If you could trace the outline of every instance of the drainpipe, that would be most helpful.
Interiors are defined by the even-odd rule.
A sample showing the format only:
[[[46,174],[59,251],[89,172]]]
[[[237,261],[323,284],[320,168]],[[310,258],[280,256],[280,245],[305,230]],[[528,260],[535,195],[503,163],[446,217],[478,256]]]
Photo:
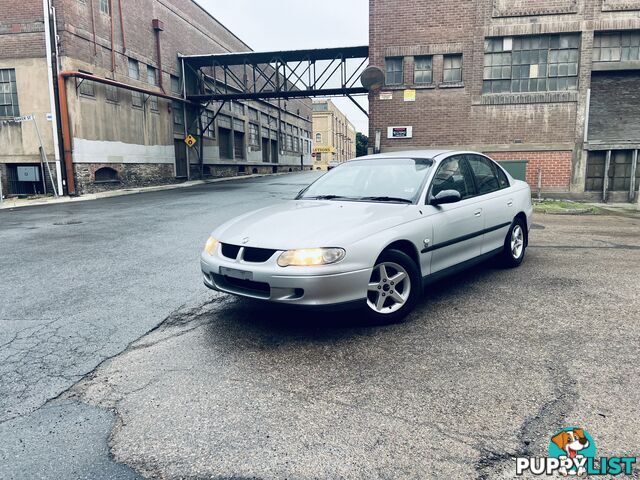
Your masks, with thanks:
[[[156,46],[156,51],[158,70],[158,84],[161,90],[165,92],[163,86],[162,63],[161,51],[160,32],[164,30],[164,25],[162,21],[158,19],[152,19],[152,26],[155,32]]]
[[[93,44],[94,56],[98,55],[97,54],[97,49],[96,34],[95,23],[94,4],[93,0],[92,0],[88,3],[90,3],[91,15],[91,24],[93,40]]]
[[[122,11],[122,0],[118,0],[118,5],[120,24],[121,28],[122,42],[123,53],[126,53],[126,41],[125,36],[124,21]]]
[[[67,191],[70,196],[77,195],[74,176],[71,141],[69,118],[65,77],[61,72],[58,77],[58,88],[61,125],[63,137],[64,161],[65,165],[67,185]]]
[[[62,194],[63,190],[59,143],[58,128],[56,99],[53,70],[52,53],[51,12],[49,4],[49,0],[43,0],[43,8],[45,28],[45,41],[46,47],[47,69],[48,82],[50,105],[50,109],[53,143],[54,147],[55,165],[57,184],[57,192]],[[55,68],[57,77],[57,59]]]
[[[116,67],[115,54],[114,35],[114,17],[113,4],[113,0],[109,0],[110,24],[110,37],[111,59],[111,72],[115,74]]]

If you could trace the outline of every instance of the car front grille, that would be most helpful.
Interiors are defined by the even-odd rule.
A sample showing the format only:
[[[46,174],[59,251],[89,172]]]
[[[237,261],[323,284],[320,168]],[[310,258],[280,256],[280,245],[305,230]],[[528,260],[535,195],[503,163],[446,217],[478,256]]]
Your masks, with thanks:
[[[243,256],[243,260],[247,262],[256,263],[263,263],[270,259],[277,250],[258,248],[248,247],[244,249]]]
[[[242,260],[252,263],[263,263],[270,259],[277,250],[249,247],[245,247],[243,253]],[[236,260],[238,256],[241,246],[224,243],[221,243],[221,251],[223,256],[230,259]]]
[[[235,260],[241,247],[239,246],[233,245],[231,244],[221,243],[221,251],[223,256]]]

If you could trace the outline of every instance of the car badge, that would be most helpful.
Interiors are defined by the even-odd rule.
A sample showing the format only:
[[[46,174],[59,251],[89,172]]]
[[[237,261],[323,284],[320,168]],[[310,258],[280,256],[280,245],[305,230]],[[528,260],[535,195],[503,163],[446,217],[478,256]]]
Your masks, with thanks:
[[[249,237],[244,237],[242,240],[242,244],[244,244],[248,243],[249,239]]]

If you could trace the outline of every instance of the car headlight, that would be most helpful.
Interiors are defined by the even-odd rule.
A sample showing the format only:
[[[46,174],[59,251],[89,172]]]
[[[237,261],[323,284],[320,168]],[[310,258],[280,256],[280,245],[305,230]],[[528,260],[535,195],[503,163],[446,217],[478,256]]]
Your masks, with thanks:
[[[207,241],[205,245],[204,249],[207,254],[211,256],[214,254],[219,243],[219,241],[215,238],[211,236],[210,236]]]
[[[346,253],[344,249],[340,248],[311,248],[307,249],[303,249],[289,250],[282,253],[279,257],[277,262],[279,266],[283,267],[290,266],[312,266],[325,265],[335,263],[343,259]]]

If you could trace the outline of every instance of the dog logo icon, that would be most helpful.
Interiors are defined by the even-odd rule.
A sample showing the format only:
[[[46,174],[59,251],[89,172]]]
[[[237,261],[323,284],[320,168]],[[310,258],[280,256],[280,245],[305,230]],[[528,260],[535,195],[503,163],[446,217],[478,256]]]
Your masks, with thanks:
[[[587,472],[586,463],[581,460],[591,457],[594,458],[596,454],[595,444],[593,440],[586,430],[574,427],[568,427],[556,433],[551,439],[549,446],[549,456],[561,459],[570,459],[576,466],[569,469],[565,468],[560,468],[559,472],[564,475],[584,476]]]

